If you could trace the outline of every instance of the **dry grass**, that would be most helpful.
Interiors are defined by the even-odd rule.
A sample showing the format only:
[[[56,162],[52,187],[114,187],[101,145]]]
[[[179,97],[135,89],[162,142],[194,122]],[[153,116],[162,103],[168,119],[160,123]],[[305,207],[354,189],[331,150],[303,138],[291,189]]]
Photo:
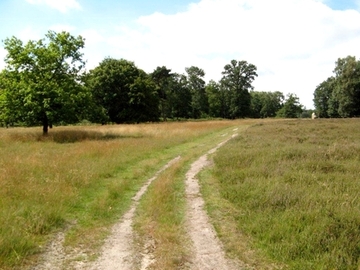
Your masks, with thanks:
[[[301,120],[277,122],[264,122],[254,126],[219,150],[214,159],[216,164],[212,177],[204,177],[204,185],[215,185],[218,191],[217,200],[218,204],[212,202],[211,196],[216,196],[215,192],[207,192],[209,211],[216,220],[223,218],[229,222],[226,227],[215,221],[220,234],[226,240],[229,251],[253,265],[258,269],[262,269],[282,267],[288,269],[360,269],[360,197],[359,170],[360,152],[360,127],[358,119],[318,119],[314,121]],[[249,257],[244,256],[244,249],[235,247],[237,242],[246,242],[247,247],[257,251]]]
[[[77,246],[81,245],[89,247],[89,252],[106,235],[108,227],[125,211],[138,187],[167,161],[200,143],[202,138],[234,125],[232,121],[191,122],[131,125],[72,127],[57,127],[50,131],[47,138],[42,138],[40,128],[26,128],[0,129],[0,268],[9,268],[30,263],[42,249],[54,231],[70,226],[66,241],[68,245]]]
[[[147,246],[146,241],[153,243],[156,248],[150,249],[157,260],[150,267],[150,269],[187,269],[189,261],[192,255],[191,250],[191,241],[187,235],[184,223],[186,204],[184,196],[185,173],[190,169],[190,164],[202,155],[233,134],[234,126],[229,129],[209,135],[191,143],[186,146],[186,150],[181,153],[181,160],[174,165],[158,177],[145,195],[140,204],[135,222],[135,228],[139,232],[142,246]],[[249,121],[242,121],[240,122],[235,122],[237,127],[241,126],[239,130],[248,126]]]

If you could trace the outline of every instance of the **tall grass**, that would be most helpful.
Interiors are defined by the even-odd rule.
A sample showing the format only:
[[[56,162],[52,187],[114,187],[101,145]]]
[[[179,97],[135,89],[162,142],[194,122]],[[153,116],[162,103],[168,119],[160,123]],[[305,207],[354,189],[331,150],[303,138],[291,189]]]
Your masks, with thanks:
[[[231,121],[212,121],[193,123],[170,123],[135,125],[71,127],[58,127],[52,130],[47,138],[43,138],[38,129],[28,128],[0,129],[0,267],[5,269],[30,264],[36,259],[36,255],[43,251],[53,232],[67,228],[66,244],[79,247],[90,252],[108,232],[108,227],[119,218],[129,205],[132,197],[145,180],[169,160],[185,151],[186,147],[180,148],[184,144],[199,141],[203,137],[234,125]]]
[[[150,187],[148,191],[140,202],[134,224],[136,229],[140,236],[140,242],[142,246],[149,246],[149,242],[155,245],[148,250],[154,255],[156,259],[151,265],[151,269],[179,269],[186,268],[189,263],[191,255],[191,241],[187,236],[184,220],[186,208],[186,203],[184,195],[185,191],[185,174],[190,168],[191,163],[202,155],[233,134],[232,127],[220,132],[215,132],[200,139],[184,144],[178,146],[178,152],[181,153],[181,159],[158,177]],[[246,121],[242,121],[241,125],[248,126]],[[239,122],[234,123],[239,124]]]
[[[342,119],[334,120],[318,119],[314,121],[300,120],[280,122],[267,122],[255,125],[220,149],[215,158],[214,176],[219,189],[219,196],[231,205],[228,207],[236,227],[234,238],[245,234],[254,249],[260,249],[268,258],[268,262],[275,261],[289,269],[359,269],[360,265],[360,158],[360,124],[358,119]]]

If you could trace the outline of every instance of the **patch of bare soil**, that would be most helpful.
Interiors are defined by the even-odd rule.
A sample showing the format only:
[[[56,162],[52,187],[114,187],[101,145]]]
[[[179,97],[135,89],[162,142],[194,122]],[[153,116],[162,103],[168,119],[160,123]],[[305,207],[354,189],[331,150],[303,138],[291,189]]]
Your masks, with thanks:
[[[39,264],[33,269],[47,270],[74,269],[109,270],[130,270],[137,269],[146,270],[157,259],[153,257],[153,250],[157,247],[149,240],[144,247],[138,247],[133,240],[137,238],[132,229],[132,224],[135,211],[140,199],[147,189],[151,182],[155,180],[160,173],[165,170],[181,157],[177,157],[169,162],[162,168],[151,178],[146,183],[133,198],[133,202],[130,209],[126,212],[122,218],[112,229],[110,236],[105,242],[102,248],[101,254],[95,262],[90,262],[87,258],[86,254],[80,250],[69,252],[65,252],[63,247],[64,237],[64,232],[59,233],[48,247],[41,259]],[[230,139],[227,139],[209,151],[192,164],[190,169],[186,174],[187,222],[187,230],[192,243],[191,251],[193,256],[188,264],[186,268],[193,270],[201,270],[220,269],[225,270],[244,269],[244,264],[231,260],[226,257],[221,243],[217,237],[214,229],[204,209],[204,201],[201,195],[199,186],[196,176],[205,166],[210,165],[207,156],[215,151]],[[75,258],[83,258],[78,260]]]
[[[120,222],[113,226],[110,236],[104,243],[101,254],[96,262],[88,262],[81,260],[76,260],[76,258],[87,258],[80,250],[75,250],[71,252],[65,253],[63,245],[65,236],[63,232],[59,233],[49,245],[46,251],[41,258],[39,264],[32,269],[49,270],[72,269],[112,270],[128,270],[139,269],[139,264],[142,269],[146,269],[153,259],[149,253],[147,247],[143,247],[143,252],[135,252],[140,249],[133,244],[134,237],[132,227],[132,223],[135,211],[139,201],[142,196],[146,191],[148,187],[158,176],[162,172],[181,158],[179,156],[169,162],[156,173],[152,178],[148,179],[146,183],[137,193],[133,198],[133,202],[129,210],[125,213]],[[151,245],[150,242],[145,245]]]
[[[187,218],[187,230],[193,243],[193,256],[190,269],[209,270],[214,269],[230,270],[243,269],[244,265],[242,263],[233,261],[226,257],[222,245],[215,232],[204,209],[204,201],[200,193],[200,189],[196,175],[206,166],[210,163],[206,155],[216,152],[215,151],[229,140],[226,140],[215,147],[192,164],[190,169],[186,175]]]

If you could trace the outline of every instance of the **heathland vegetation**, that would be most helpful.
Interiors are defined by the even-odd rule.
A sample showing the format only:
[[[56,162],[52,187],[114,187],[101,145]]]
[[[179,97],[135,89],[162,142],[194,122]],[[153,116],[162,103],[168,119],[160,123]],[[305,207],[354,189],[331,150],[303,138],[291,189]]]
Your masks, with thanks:
[[[163,66],[148,74],[127,60],[106,58],[94,70],[86,71],[82,53],[85,42],[81,36],[75,38],[66,32],[58,33],[49,31],[45,39],[24,43],[15,37],[4,41],[8,53],[5,59],[6,67],[0,74],[0,126],[18,126],[0,131],[0,268],[9,268],[32,264],[56,231],[66,231],[66,246],[80,247],[90,254],[99,245],[113,223],[124,213],[137,189],[167,161],[181,154],[182,160],[161,175],[150,188],[140,205],[135,226],[140,235],[152,234],[159,244],[156,251],[162,256],[157,262],[159,268],[172,269],[186,261],[187,254],[183,228],[183,174],[190,162],[222,140],[229,130],[241,126],[238,136],[214,156],[214,169],[202,173],[203,191],[207,198],[207,207],[229,253],[260,269],[281,267],[292,269],[358,269],[360,262],[359,167],[360,133],[358,120],[348,118],[360,115],[360,62],[349,56],[336,62],[335,75],[319,85],[314,92],[315,111],[320,118],[315,121],[267,119],[263,120],[176,122],[183,119],[299,118],[304,109],[295,94],[289,94],[286,99],[281,92],[254,92],[252,83],[258,75],[256,66],[245,61],[232,60],[224,68],[222,80],[205,83],[203,69],[192,66],[185,69],[186,74],[177,74]],[[61,126],[49,134],[47,130],[54,125]],[[91,123],[127,125],[96,126]],[[31,126],[42,126],[43,132],[39,132]],[[153,122],[149,124],[130,125],[130,123]],[[65,126],[78,123],[87,124],[83,126]],[[330,117],[340,117],[349,119],[324,119]]]
[[[238,123],[231,121],[208,121],[204,122],[99,126],[79,127],[59,127],[46,137],[36,128],[20,128],[0,129],[0,246],[0,269],[31,263],[35,256],[44,249],[53,232],[67,230],[66,245],[79,246],[86,252],[88,247],[98,246],[108,230],[108,226],[118,220],[130,204],[131,198],[146,180],[168,161],[180,155],[183,166],[222,140],[228,128],[232,128]],[[162,213],[166,212],[166,204],[154,209]],[[181,189],[177,196],[169,195],[181,201]],[[182,211],[170,212],[169,215],[180,215]],[[167,194],[165,187],[161,193]],[[170,221],[177,222],[172,217]]]
[[[219,150],[214,159],[215,166],[211,174],[204,175],[202,182],[208,203],[208,209],[216,221],[218,230],[229,250],[245,260],[252,261],[248,248],[238,239],[244,239],[256,250],[270,259],[265,266],[260,264],[255,269],[268,269],[272,262],[280,263],[286,269],[359,269],[360,265],[360,170],[359,166],[360,138],[360,127],[358,119],[338,120],[323,119],[318,121],[298,121],[266,122],[255,124]]]
[[[43,137],[39,130],[32,128],[0,129],[0,136],[0,198],[0,268],[9,269],[33,264],[55,232],[63,230],[66,234],[65,247],[80,249],[91,258],[96,252],[113,223],[117,221],[130,205],[131,199],[141,185],[169,160],[180,155],[180,161],[160,175],[153,183],[141,201],[134,225],[140,236],[139,243],[149,236],[156,242],[157,267],[165,269],[175,269],[186,262],[189,255],[188,242],[184,228],[184,178],[191,162],[223,140],[237,127],[239,135],[222,147],[213,156],[214,165],[200,174],[202,190],[211,219],[230,256],[238,258],[257,269],[357,269],[360,265],[360,212],[359,156],[360,146],[360,126],[357,119],[277,120],[259,120],[215,121],[151,124],[76,127],[59,127],[47,137]]]

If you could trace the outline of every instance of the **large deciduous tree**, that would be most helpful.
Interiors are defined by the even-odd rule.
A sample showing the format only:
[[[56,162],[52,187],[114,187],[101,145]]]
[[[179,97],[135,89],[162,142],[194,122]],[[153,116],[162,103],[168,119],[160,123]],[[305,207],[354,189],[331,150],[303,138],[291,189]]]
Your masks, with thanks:
[[[56,33],[50,30],[45,36],[45,38],[38,41],[30,41],[25,44],[19,39],[15,37],[7,38],[4,42],[7,53],[5,60],[6,66],[2,75],[4,79],[2,98],[3,121],[8,122],[21,122],[27,125],[43,125],[43,135],[48,134],[48,127],[53,124],[64,123],[73,123],[79,120],[85,113],[85,108],[90,100],[90,96],[81,83],[82,71],[84,67],[81,50],[84,46],[84,40],[81,36],[75,37],[66,32]]]
[[[331,101],[333,93],[335,86],[335,77],[329,77],[328,79],[317,86],[314,93],[314,97],[313,101],[315,106],[318,117],[325,118],[327,118],[333,115],[332,110]],[[333,110],[337,112],[337,107],[336,110]]]
[[[171,78],[169,88],[170,89],[169,94],[169,108],[171,108],[171,116],[174,118],[190,118],[191,116],[192,109],[191,105],[192,97],[190,90],[188,86],[186,75],[174,73]]]
[[[173,74],[171,73],[171,69],[168,69],[164,66],[160,67],[157,67],[150,75],[156,86],[156,89],[158,93],[159,99],[159,107],[162,119],[165,120],[169,117],[172,117],[172,107],[172,102],[171,89],[170,84],[171,86],[172,78]]]
[[[284,100],[284,94],[278,91],[272,92],[262,92],[252,91],[250,92],[251,96],[251,108],[252,114],[251,112],[252,117],[259,118],[274,117],[278,111],[282,108]]]
[[[205,83],[204,79],[205,74],[204,70],[194,66],[185,69],[187,73],[187,77],[188,87],[191,93],[192,97],[191,103],[192,111],[192,117],[196,119],[208,115],[208,102],[205,90]]]
[[[256,71],[257,69],[255,65],[251,64],[246,61],[240,61],[232,60],[230,64],[225,65],[224,70],[222,73],[221,86],[229,92],[229,113],[231,118],[236,118],[249,116],[250,114],[251,99],[249,91],[253,89],[252,83],[257,75]]]
[[[351,55],[345,58],[339,58],[336,62],[334,72],[335,76],[328,79],[316,87],[314,94],[314,99],[313,99],[316,110],[320,115],[320,117],[351,117],[360,115],[360,61]]]
[[[123,59],[118,60],[111,58],[105,58],[95,69],[91,70],[87,77],[86,84],[91,91],[96,104],[104,109],[110,121],[117,123],[125,123],[151,121],[157,121],[159,117],[159,99],[154,82],[143,70],[137,68],[134,63]]]
[[[298,97],[294,94],[291,93],[287,95],[287,98],[282,108],[277,112],[277,116],[279,117],[288,118],[299,118],[303,110],[303,106],[301,105]]]
[[[345,58],[339,58],[336,63],[336,66],[334,71],[336,78],[336,83],[335,88],[333,94],[333,98],[337,100],[338,104],[338,112],[341,117],[349,117],[356,116],[360,115],[360,61],[357,61],[355,57],[349,56]]]

